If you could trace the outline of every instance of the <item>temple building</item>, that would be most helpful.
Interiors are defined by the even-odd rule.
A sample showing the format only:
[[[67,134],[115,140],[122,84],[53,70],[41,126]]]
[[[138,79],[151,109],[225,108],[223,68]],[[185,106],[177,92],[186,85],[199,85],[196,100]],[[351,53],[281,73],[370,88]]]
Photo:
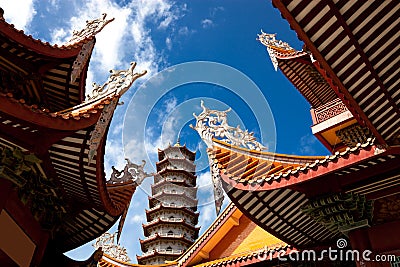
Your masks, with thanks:
[[[276,70],[280,70],[311,105],[312,133],[332,153],[324,156],[286,155],[267,151],[249,131],[228,125],[228,111],[211,110],[202,102],[202,113],[195,115],[196,123],[193,127],[207,145],[216,209],[220,215],[198,239],[195,164],[195,154],[179,144],[160,150],[147,216],[147,223],[143,225],[145,239],[140,241],[143,254],[137,257],[139,264],[130,264],[124,249],[115,244],[118,234],[104,234],[95,247],[97,251],[84,263],[71,263],[60,254],[101,235],[121,216],[123,221],[131,196],[142,179],[147,176],[142,166],[129,163],[123,173],[115,169],[110,180],[106,183],[103,166],[105,135],[108,126],[100,123],[110,119],[121,92],[127,88],[102,94],[106,87],[99,86],[94,96],[83,101],[84,79],[94,39],[94,33],[83,38],[74,38],[63,46],[52,46],[27,36],[0,19],[1,62],[0,115],[0,140],[2,156],[0,170],[0,261],[8,265],[27,266],[64,261],[72,266],[87,266],[118,267],[148,265],[183,267],[192,266],[343,266],[399,266],[395,261],[400,254],[400,90],[399,1],[328,1],[271,0],[304,43],[303,50],[295,49],[272,34],[262,33],[257,38],[265,47]],[[221,211],[224,191],[232,202]],[[337,251],[335,263],[325,252],[328,248]],[[135,168],[140,177],[129,177],[129,168]],[[140,74],[133,75],[128,87]],[[293,255],[304,255],[293,261]],[[133,65],[126,73],[133,73]],[[260,60],[259,64],[271,64]]]
[[[166,149],[157,151],[159,160],[156,164],[157,172],[154,176],[154,182],[151,187],[152,194],[149,198],[149,208],[146,212],[147,223],[143,225],[145,239],[140,241],[141,247],[143,252],[142,256],[137,256],[138,263],[146,265],[157,265],[174,260],[180,256],[186,249],[192,245],[197,238],[200,228],[196,226],[199,214],[197,211],[197,191],[194,159],[196,154],[177,142],[174,146],[169,145]]]
[[[265,46],[276,70],[280,70],[311,105],[312,133],[332,154],[324,156],[309,156],[287,155],[262,151],[264,148],[251,133],[227,125],[227,111],[211,110],[202,103],[203,112],[195,116],[197,124],[193,127],[207,144],[217,209],[219,210],[224,190],[232,202],[194,244],[177,260],[163,264],[167,266],[343,266],[399,266],[400,246],[400,149],[399,145],[400,101],[399,35],[400,23],[399,17],[400,5],[399,1],[326,1],[272,0],[272,4],[276,7],[305,44],[302,50],[296,50],[286,43],[277,39],[275,34],[260,33],[258,39]],[[280,260],[305,251],[314,251],[320,260],[308,259],[284,262]],[[99,266],[133,266],[110,258],[104,255]],[[322,252],[329,248],[336,250],[338,262],[334,262]],[[260,239],[260,243],[244,228],[252,226]],[[356,252],[352,258],[338,258],[347,251]],[[241,137],[221,140],[221,136]]]
[[[87,71],[90,59],[96,40],[95,35],[114,19],[107,19],[105,13],[101,18],[87,22],[86,28],[76,32],[68,42],[62,45],[51,45],[27,35],[4,20],[2,8],[0,11],[0,189],[0,266],[78,266],[62,254],[67,251],[78,247],[98,237],[110,228],[127,210],[132,196],[138,183],[133,179],[106,181],[103,162],[108,126],[120,97],[131,86],[134,81],[146,73],[134,73],[135,63],[126,70],[114,71],[105,84],[95,86],[93,93],[85,97],[85,87]],[[95,255],[99,258],[100,249]]]
[[[239,209],[258,225],[275,236],[300,250],[322,251],[326,247],[370,253],[367,258],[353,258],[358,266],[390,266],[400,254],[400,205],[400,173],[399,126],[400,120],[399,95],[399,19],[400,3],[396,1],[272,1],[306,45],[300,52],[281,40],[276,40],[276,34],[261,33],[258,39],[266,47],[275,68],[280,69],[311,105],[312,132],[332,154],[324,157],[308,157],[284,155],[260,151],[262,147],[250,134],[240,144],[236,140],[220,141],[215,138],[221,135],[221,127],[231,134],[233,128],[226,125],[226,112],[213,111],[203,107],[203,112],[197,116],[196,130],[209,146],[209,155],[216,187],[224,190]],[[209,133],[217,131],[218,135],[211,139]],[[207,120],[213,121],[206,128]],[[220,125],[215,125],[214,121],[219,121]]]

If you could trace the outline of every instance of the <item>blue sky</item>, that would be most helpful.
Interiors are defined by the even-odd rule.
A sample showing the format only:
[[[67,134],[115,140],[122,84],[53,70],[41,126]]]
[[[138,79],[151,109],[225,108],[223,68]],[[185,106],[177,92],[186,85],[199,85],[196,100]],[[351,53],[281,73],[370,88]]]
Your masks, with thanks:
[[[162,148],[169,143],[175,143],[178,134],[190,149],[197,151],[200,223],[202,233],[216,217],[212,200],[212,190],[204,144],[188,125],[194,123],[192,113],[201,113],[200,100],[204,99],[207,106],[214,109],[225,109],[229,106],[233,108],[229,118],[234,127],[237,123],[254,132],[264,145],[280,153],[304,155],[324,155],[329,153],[311,134],[310,106],[280,72],[275,72],[266,50],[255,38],[262,28],[266,33],[277,33],[277,38],[289,43],[293,47],[300,50],[303,44],[269,1],[226,1],[184,1],[152,0],[131,1],[91,0],[86,1],[76,0],[23,0],[16,8],[15,1],[6,0],[1,2],[6,20],[36,38],[53,43],[61,44],[67,41],[74,30],[80,30],[85,24],[85,20],[97,18],[105,12],[111,17],[115,17],[115,21],[106,26],[97,36],[97,41],[90,65],[87,82],[89,92],[93,81],[102,84],[107,78],[109,69],[127,69],[130,61],[137,61],[137,71],[148,70],[148,74],[136,82],[132,88],[120,99],[126,103],[116,109],[109,133],[106,150],[105,167],[109,176],[112,164],[122,170],[125,156],[137,163],[144,159],[153,164],[148,164],[148,171],[153,171],[158,146]],[[144,207],[148,207],[147,200],[151,179],[147,179],[134,195],[120,243],[127,249],[132,262],[136,262],[135,254],[141,254],[138,238],[144,238],[141,224],[145,222]],[[66,254],[74,259],[85,259],[94,251],[90,243]],[[203,82],[194,81],[177,85],[167,90],[167,83],[183,77],[192,78],[193,71],[202,76]],[[185,62],[210,61],[222,67],[222,71],[212,71],[214,65],[191,69]],[[216,82],[208,82],[207,75],[228,83],[230,88],[222,86]],[[263,123],[270,115],[275,122],[270,121]],[[175,70],[183,69],[183,76]],[[179,76],[167,76],[172,72]],[[254,83],[253,87],[247,81]]]

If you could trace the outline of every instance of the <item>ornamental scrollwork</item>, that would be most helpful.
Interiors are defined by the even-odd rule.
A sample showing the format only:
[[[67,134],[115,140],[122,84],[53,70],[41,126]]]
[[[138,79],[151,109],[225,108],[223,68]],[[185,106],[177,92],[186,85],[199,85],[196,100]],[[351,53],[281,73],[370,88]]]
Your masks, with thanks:
[[[190,125],[190,127],[196,130],[199,134],[202,139],[206,144],[208,148],[212,148],[212,139],[215,138],[220,140],[224,142],[235,146],[239,146],[253,150],[261,151],[267,148],[257,141],[252,132],[248,132],[248,130],[242,130],[240,126],[234,127],[228,125],[227,113],[232,110],[230,108],[224,111],[212,110],[204,106],[204,102],[201,100],[201,106],[203,110],[199,115],[193,114],[196,119],[196,126]]]
[[[94,47],[94,40],[91,40],[83,45],[82,48],[74,62],[73,61],[71,76],[71,81],[72,83],[76,82],[77,78],[79,78],[85,65],[89,59],[91,54]]]
[[[276,71],[278,66],[278,62],[276,56],[276,51],[274,50],[280,50],[284,52],[295,52],[295,48],[294,50],[288,43],[276,39],[276,34],[272,34],[264,33],[261,29],[261,34],[258,34],[258,36],[257,40],[261,42],[263,45],[267,47],[267,50],[272,62],[275,69]]]
[[[70,45],[76,43],[77,43],[87,38],[93,37],[95,35],[101,31],[106,25],[114,20],[114,18],[110,19],[106,19],[107,14],[103,12],[102,17],[101,17],[97,19],[91,20],[86,21],[86,27],[80,31],[73,31],[73,35],[66,45]]]
[[[126,70],[110,70],[110,75],[107,81],[102,85],[97,84],[93,82],[93,89],[91,95],[86,95],[86,101],[90,101],[95,100],[103,96],[110,94],[114,94],[114,95],[118,94],[120,96],[124,94],[131,86],[135,80],[141,77],[148,72],[145,70],[139,73],[133,73],[136,66],[136,62],[131,62],[130,67]]]
[[[122,171],[118,171],[113,165],[112,167],[113,171],[110,180],[106,183],[111,184],[115,184],[122,183],[130,181],[132,181],[138,185],[142,183],[145,178],[156,175],[153,173],[147,173],[144,171],[144,167],[147,161],[143,160],[142,159],[142,164],[140,165],[133,163],[127,158],[124,159],[128,162],[127,163]]]
[[[214,160],[215,156],[214,152],[210,149],[209,148],[208,152],[210,171],[213,184],[214,202],[217,216],[220,213],[222,205],[224,200],[224,196],[221,179],[218,166],[218,161]]]
[[[96,239],[95,243],[93,245],[94,248],[97,249],[101,248],[103,252],[115,259],[125,262],[129,262],[130,260],[126,249],[115,242],[115,239],[117,235],[117,233],[112,234],[107,232],[106,232]]]
[[[90,165],[93,159],[104,135],[114,113],[114,111],[118,103],[118,99],[113,99],[109,104],[104,107],[100,116],[100,117],[91,133],[91,135],[90,139],[88,143],[89,147],[88,160],[88,165]]]
[[[258,36],[257,40],[258,40],[264,45],[268,47],[271,46],[275,48],[278,48],[282,50],[291,51],[295,51],[295,49],[291,47],[288,43],[276,39],[276,34],[270,34],[266,33],[261,30],[261,34],[257,34]]]

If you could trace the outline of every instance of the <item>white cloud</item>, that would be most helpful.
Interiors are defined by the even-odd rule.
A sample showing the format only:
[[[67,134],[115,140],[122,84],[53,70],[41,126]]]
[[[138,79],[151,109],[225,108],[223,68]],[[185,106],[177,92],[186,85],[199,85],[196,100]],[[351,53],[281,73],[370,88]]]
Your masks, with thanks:
[[[213,197],[212,195],[208,197],[206,202],[210,204],[204,205],[199,207],[199,214],[200,212],[199,221],[199,225],[202,226],[207,226],[211,224],[211,222],[215,220],[216,216],[214,201]],[[202,232],[206,230],[205,227],[202,227]]]
[[[168,51],[169,50],[173,49],[172,48],[172,42],[170,37],[167,37],[165,41]]]
[[[213,26],[214,25],[212,20],[210,19],[205,19],[201,21],[201,24],[203,28],[209,28]]]
[[[215,17],[217,13],[221,11],[222,12],[225,10],[224,7],[220,6],[216,7],[215,7],[210,10],[210,13],[211,17]]]
[[[35,0],[18,0],[18,4],[12,0],[4,0],[0,2],[4,12],[4,17],[8,23],[14,24],[16,28],[22,30],[27,31],[31,22],[33,18],[37,13],[34,7]]]
[[[300,140],[300,145],[299,149],[301,154],[304,155],[315,155],[316,153],[314,147],[317,142],[317,141],[316,137],[310,134],[308,134],[306,135],[301,137]]]
[[[186,26],[182,27],[178,30],[178,32],[181,36],[182,35],[188,35],[190,32],[188,27]]]
[[[143,212],[140,214],[134,214],[129,220],[130,223],[133,224],[140,224],[145,222],[146,220],[144,213],[144,209]]]
[[[53,29],[51,33],[52,39],[51,38],[51,43],[55,44],[59,44],[64,43],[66,38],[71,37],[71,35],[63,28],[56,28],[58,29]]]
[[[211,192],[212,190],[212,184],[211,175],[209,171],[202,173],[199,174],[197,178],[197,182],[198,188],[200,192]]]

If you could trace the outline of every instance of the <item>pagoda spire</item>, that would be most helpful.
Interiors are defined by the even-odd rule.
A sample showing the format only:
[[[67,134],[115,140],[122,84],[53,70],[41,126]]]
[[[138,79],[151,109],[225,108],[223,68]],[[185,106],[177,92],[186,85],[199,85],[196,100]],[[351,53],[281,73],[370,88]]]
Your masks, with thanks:
[[[181,146],[180,143],[180,137],[178,136],[176,143],[174,146],[178,147]]]

